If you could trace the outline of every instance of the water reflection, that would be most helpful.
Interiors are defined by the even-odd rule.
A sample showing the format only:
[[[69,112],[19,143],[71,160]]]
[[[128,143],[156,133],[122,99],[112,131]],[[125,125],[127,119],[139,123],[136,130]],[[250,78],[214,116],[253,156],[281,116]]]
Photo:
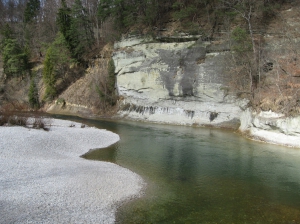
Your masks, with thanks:
[[[95,150],[91,151],[86,154],[82,155],[83,158],[95,160],[107,161],[108,162],[116,163],[117,159],[116,161],[117,147],[117,143],[113,145],[103,149],[99,150]]]
[[[232,133],[218,130],[187,127],[157,125],[128,122],[87,121],[91,125],[110,130],[119,134],[121,138],[120,142],[108,148],[94,151],[85,155],[86,158],[103,160],[113,162],[128,168],[141,175],[148,182],[145,197],[131,201],[119,210],[117,217],[119,223],[295,223],[300,222],[300,150],[250,141]]]

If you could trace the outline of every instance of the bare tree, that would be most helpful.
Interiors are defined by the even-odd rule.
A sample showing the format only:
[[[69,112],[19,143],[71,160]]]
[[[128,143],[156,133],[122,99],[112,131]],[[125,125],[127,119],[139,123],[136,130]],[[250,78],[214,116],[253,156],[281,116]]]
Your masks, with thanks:
[[[253,18],[255,9],[259,8],[258,4],[259,2],[260,1],[246,0],[222,0],[223,6],[224,7],[232,10],[239,14],[246,22],[248,27],[248,31],[249,31],[252,43],[252,47],[254,55],[256,52],[254,38],[253,32],[252,19]]]

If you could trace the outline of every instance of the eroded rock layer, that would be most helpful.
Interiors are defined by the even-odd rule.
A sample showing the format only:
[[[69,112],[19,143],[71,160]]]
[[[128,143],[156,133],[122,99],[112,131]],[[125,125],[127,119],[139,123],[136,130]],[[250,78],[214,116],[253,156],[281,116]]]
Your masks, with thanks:
[[[115,63],[117,76],[117,88],[122,100],[119,115],[136,120],[147,120],[152,122],[202,126],[207,125],[229,128],[239,128],[239,119],[242,109],[247,103],[243,100],[237,99],[236,97],[228,93],[227,82],[228,77],[224,71],[226,64],[226,58],[229,57],[228,48],[228,44],[224,43],[213,45],[200,39],[196,41],[187,41],[181,42],[180,38],[175,42],[161,42],[157,40],[133,37],[130,37],[115,44],[115,51],[113,55],[113,59]]]

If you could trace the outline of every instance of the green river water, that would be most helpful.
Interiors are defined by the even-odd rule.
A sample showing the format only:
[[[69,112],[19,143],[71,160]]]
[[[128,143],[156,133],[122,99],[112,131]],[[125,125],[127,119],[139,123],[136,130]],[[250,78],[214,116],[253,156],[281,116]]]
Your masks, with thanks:
[[[117,211],[117,223],[245,223],[300,223],[300,150],[255,142],[244,138],[234,133],[215,129],[186,127],[132,122],[87,120],[79,118],[58,116],[58,118],[69,119],[112,131],[120,135],[121,140],[116,144],[105,149],[100,149],[84,155],[85,158],[112,162],[129,169],[143,177],[147,184],[145,188],[143,197],[126,202]]]

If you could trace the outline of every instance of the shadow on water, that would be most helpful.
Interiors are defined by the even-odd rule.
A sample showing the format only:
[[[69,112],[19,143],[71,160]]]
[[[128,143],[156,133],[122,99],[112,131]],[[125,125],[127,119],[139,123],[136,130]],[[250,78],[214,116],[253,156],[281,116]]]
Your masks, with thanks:
[[[142,176],[147,183],[144,196],[138,199],[130,201],[121,206],[117,213],[117,223],[300,223],[300,150],[250,141],[232,133],[220,130],[186,127],[160,125],[132,122],[100,121],[69,117],[58,117],[84,123],[112,131],[120,135],[121,141],[107,148],[96,150],[83,155],[84,158],[112,162],[130,169]]]
[[[93,150],[81,156],[83,158],[92,160],[96,160],[109,162],[116,163],[116,158],[117,144],[119,143],[116,143],[106,148]]]

